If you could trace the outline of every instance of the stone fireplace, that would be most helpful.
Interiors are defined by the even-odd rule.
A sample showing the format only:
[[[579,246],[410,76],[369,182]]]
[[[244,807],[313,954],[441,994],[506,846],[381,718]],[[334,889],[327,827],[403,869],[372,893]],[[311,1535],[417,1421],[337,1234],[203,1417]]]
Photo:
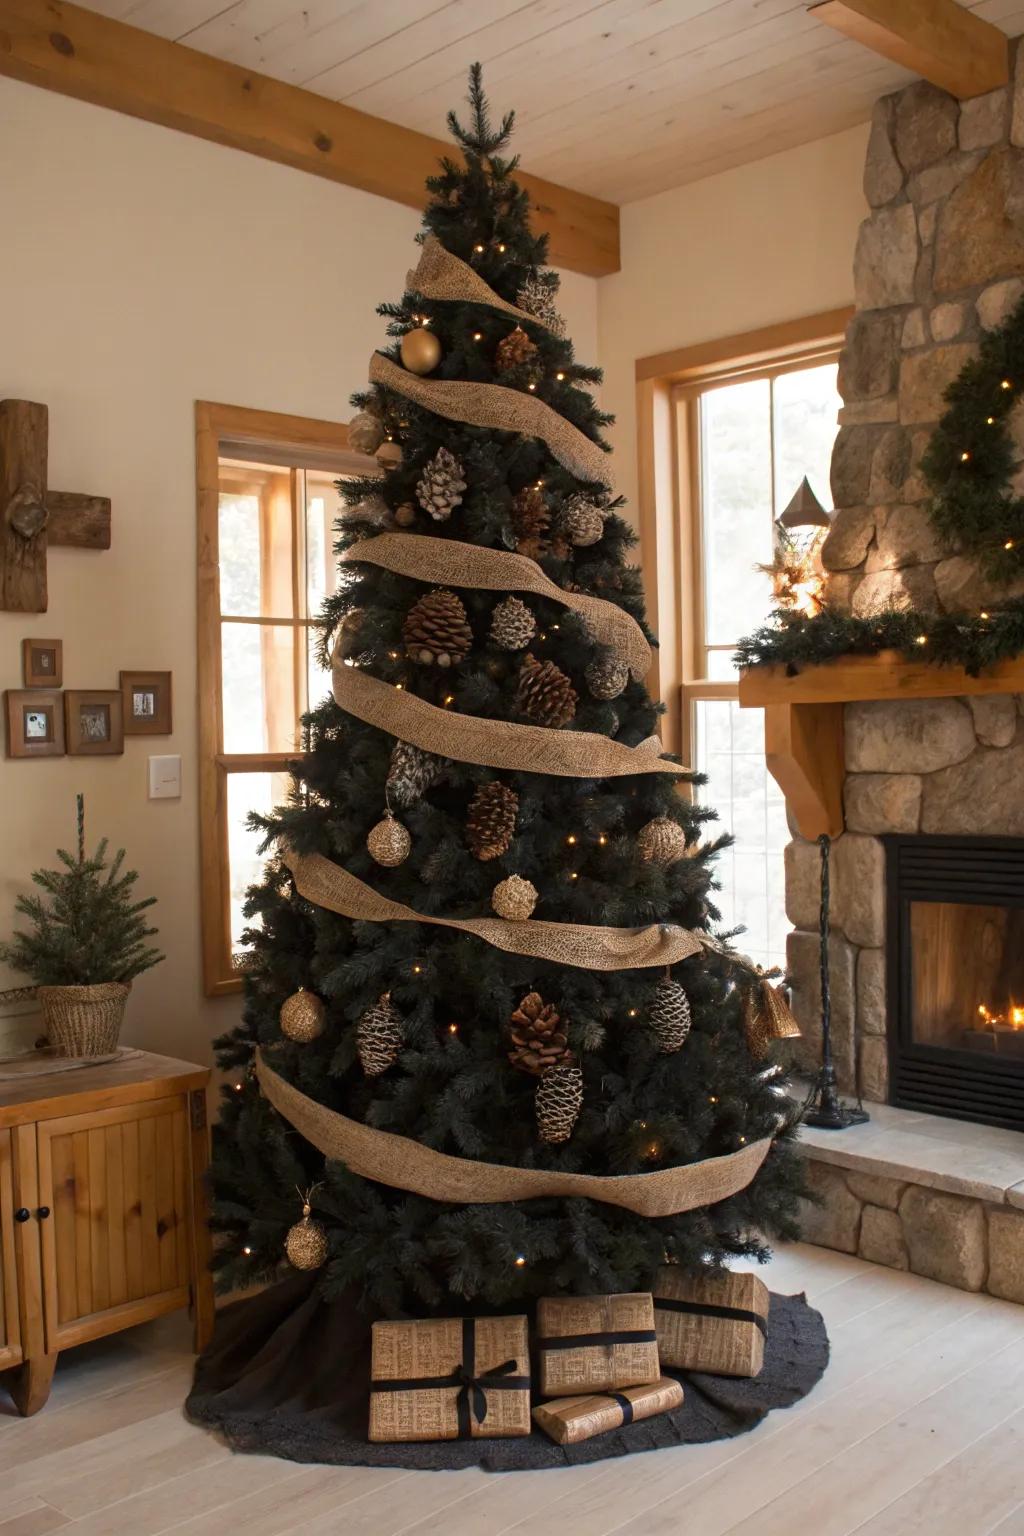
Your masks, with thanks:
[[[980,334],[1001,324],[1024,292],[1024,67],[1019,44],[1010,87],[963,103],[922,81],[878,102],[868,149],[864,188],[871,210],[861,229],[855,257],[855,309],[840,365],[841,417],[831,470],[835,517],[824,551],[829,603],[860,615],[901,600],[923,609],[976,611],[1024,588],[991,589],[972,558],[940,547],[930,527],[920,459],[943,408],[942,391],[975,353]],[[937,847],[935,840],[975,839],[978,859],[999,840],[1024,839],[1024,695],[862,700],[844,705],[844,831],[833,843],[831,973],[833,1037],[841,1086],[870,1100],[902,1102],[922,1088],[921,1054],[900,1054],[899,975],[895,931],[889,924],[886,895],[894,877],[894,848]],[[817,1061],[820,1042],[818,962],[819,856],[817,846],[798,835],[796,823],[786,855],[787,913],[794,926],[787,955],[808,1066]],[[960,945],[964,967],[973,967],[984,919],[975,914],[917,917],[919,946],[930,945],[956,994],[934,1009],[967,1007],[954,988],[967,986],[944,943]],[[975,1056],[975,1071],[1013,1078],[1012,1009],[1024,996],[999,998],[972,1000],[993,1014],[990,1026],[949,1056]],[[962,1113],[971,1106],[943,1104],[938,1082],[932,1082],[932,1113]],[[1024,1116],[1024,1078],[1017,1078],[1018,1104]],[[1024,411],[1015,432],[1024,456]],[[970,894],[950,907],[979,904]],[[900,1062],[898,1082],[890,1074],[890,1060]]]

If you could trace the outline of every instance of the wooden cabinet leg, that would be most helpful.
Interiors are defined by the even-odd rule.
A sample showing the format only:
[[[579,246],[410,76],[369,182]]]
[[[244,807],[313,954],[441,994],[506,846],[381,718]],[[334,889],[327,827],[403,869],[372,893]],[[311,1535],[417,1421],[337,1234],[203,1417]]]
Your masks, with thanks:
[[[196,1353],[202,1353],[212,1339],[215,1319],[213,1280],[210,1265],[212,1251],[206,1181],[210,1152],[209,1132],[207,1123],[205,1090],[200,1089],[190,1092],[191,1227],[192,1243],[192,1311],[194,1348]]]
[[[44,1407],[49,1396],[58,1354],[54,1352],[29,1359],[12,1374],[11,1395],[20,1414],[26,1417],[34,1415]]]

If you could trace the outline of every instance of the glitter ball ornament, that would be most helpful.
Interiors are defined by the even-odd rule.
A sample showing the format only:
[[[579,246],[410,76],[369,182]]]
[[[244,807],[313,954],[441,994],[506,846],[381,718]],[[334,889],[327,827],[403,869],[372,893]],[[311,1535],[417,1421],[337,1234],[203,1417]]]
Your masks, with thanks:
[[[637,835],[638,847],[643,861],[664,867],[669,866],[686,855],[686,837],[682,827],[669,817],[661,816],[649,821]]]
[[[573,545],[580,547],[592,546],[602,538],[604,531],[604,514],[598,506],[580,493],[569,498],[562,510],[561,523],[563,530]]]
[[[622,694],[629,680],[629,668],[612,654],[594,659],[585,669],[585,679],[589,690],[593,697],[600,700],[611,700]]]
[[[390,811],[386,811],[382,820],[373,827],[367,836],[366,847],[375,861],[385,867],[394,867],[403,863],[411,851],[411,837],[404,825],[396,819]]]
[[[382,422],[376,415],[364,410],[356,413],[351,419],[348,425],[348,444],[354,451],[367,454],[374,454],[384,439],[384,430]]]
[[[403,456],[401,445],[391,439],[387,439],[378,446],[375,456],[378,465],[386,471],[394,469],[401,464]]]
[[[317,1039],[323,1032],[325,1024],[325,1004],[316,994],[302,988],[287,998],[280,1009],[279,1020],[282,1033],[289,1039],[298,1043],[308,1043]]]
[[[555,1145],[569,1141],[582,1107],[583,1097],[583,1071],[576,1065],[558,1066],[545,1074],[538,1083],[535,1096],[535,1109],[540,1140]]]
[[[287,1258],[293,1267],[300,1270],[312,1270],[320,1267],[327,1257],[328,1247],[326,1230],[320,1222],[312,1218],[308,1197],[304,1200],[301,1220],[291,1227],[286,1237],[285,1250]]]
[[[516,922],[527,921],[531,916],[539,899],[537,890],[530,881],[513,874],[502,881],[494,888],[491,899],[493,910],[503,919]]]
[[[526,648],[536,633],[536,619],[527,605],[517,597],[510,596],[498,604],[494,609],[490,631],[491,640],[501,648],[510,651]]]
[[[436,521],[446,521],[451,515],[452,511],[462,503],[463,493],[467,487],[462,464],[447,448],[441,447],[424,468],[417,485],[417,498],[421,507]]]
[[[437,336],[426,327],[418,327],[404,334],[401,341],[400,353],[403,366],[408,370],[418,375],[426,375],[433,371],[441,359],[442,351],[441,344]]]
[[[385,1072],[397,1059],[404,1041],[402,1016],[391,1002],[389,993],[385,993],[360,1016],[356,1033],[357,1051],[362,1068],[367,1077],[374,1078]]]
[[[652,1033],[657,1041],[659,1050],[666,1054],[678,1051],[686,1039],[691,1027],[691,1008],[686,992],[680,984],[668,978],[663,978],[657,985],[648,1015],[648,1020]]]

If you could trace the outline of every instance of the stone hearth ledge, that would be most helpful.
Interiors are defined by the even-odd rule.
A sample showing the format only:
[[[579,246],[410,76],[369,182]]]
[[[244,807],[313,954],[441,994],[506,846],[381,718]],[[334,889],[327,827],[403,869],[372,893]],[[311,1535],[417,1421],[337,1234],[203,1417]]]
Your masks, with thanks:
[[[802,1126],[799,1144],[808,1165],[808,1183],[820,1203],[804,1202],[802,1214],[804,1240],[974,1292],[982,1291],[1024,1305],[1024,1134],[877,1104],[871,1106],[871,1122],[836,1133]]]

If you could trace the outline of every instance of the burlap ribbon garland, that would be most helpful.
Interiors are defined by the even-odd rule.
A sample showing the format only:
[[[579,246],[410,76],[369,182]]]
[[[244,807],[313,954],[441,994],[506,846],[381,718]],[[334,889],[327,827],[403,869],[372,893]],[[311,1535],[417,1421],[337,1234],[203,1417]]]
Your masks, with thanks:
[[[556,460],[580,479],[610,487],[612,483],[609,455],[552,408],[534,395],[496,384],[423,378],[410,372],[377,351],[371,357],[369,381],[389,389],[443,418],[478,426],[537,438],[544,442]]]
[[[651,662],[651,649],[636,621],[616,604],[592,596],[566,591],[547,577],[534,560],[519,554],[431,536],[388,532],[361,541],[343,552],[341,560],[348,563],[367,562],[405,577],[446,586],[499,591],[524,591],[549,599],[582,616],[596,641],[612,648],[639,681],[644,676]]]
[[[768,1136],[733,1153],[687,1165],[637,1175],[601,1176],[519,1168],[465,1159],[435,1151],[407,1138],[357,1122],[311,1099],[275,1072],[258,1051],[255,1064],[263,1095],[290,1125],[329,1160],[343,1162],[350,1171],[374,1182],[449,1204],[507,1203],[549,1197],[586,1198],[622,1208],[651,1219],[711,1206],[740,1192],[754,1179],[773,1142]]]
[[[595,733],[552,729],[466,715],[435,706],[404,689],[398,689],[358,667],[347,665],[336,643],[333,654],[333,695],[339,707],[366,723],[435,755],[491,768],[584,779],[596,779],[652,773],[686,774],[691,770],[661,757],[662,745],[658,736],[650,736],[634,748]]]
[[[425,914],[385,897],[340,865],[319,854],[300,855],[286,846],[281,852],[299,894],[316,905],[355,920],[375,922],[416,922],[466,932],[505,952],[595,971],[616,971],[670,965],[702,951],[702,939],[697,933],[673,924],[661,924],[638,928],[605,927],[532,920],[517,922],[494,917],[457,919]]]
[[[440,301],[474,303],[498,310],[519,320],[546,329],[551,329],[546,322],[534,315],[500,298],[473,268],[451,253],[433,236],[428,236],[423,245],[422,253],[416,269],[407,273],[407,287],[428,298]]]

